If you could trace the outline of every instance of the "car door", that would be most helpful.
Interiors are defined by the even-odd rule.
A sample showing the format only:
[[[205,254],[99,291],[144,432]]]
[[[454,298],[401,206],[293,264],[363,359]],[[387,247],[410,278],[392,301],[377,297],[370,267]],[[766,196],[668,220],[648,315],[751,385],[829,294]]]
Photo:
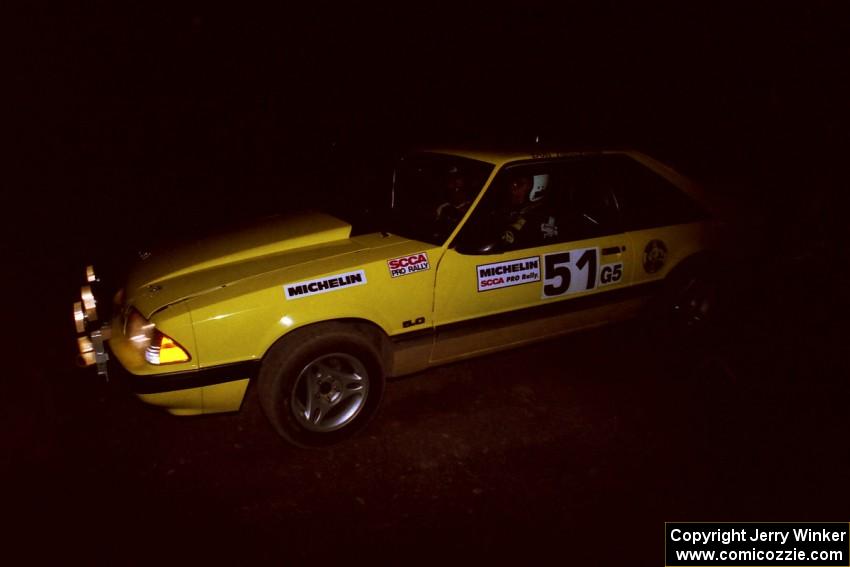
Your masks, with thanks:
[[[617,299],[617,291],[626,288],[634,278],[633,251],[620,225],[616,201],[608,188],[598,183],[598,164],[590,157],[580,156],[569,160],[519,163],[504,167],[494,179],[481,201],[439,263],[436,276],[434,320],[438,331],[431,361],[457,359],[606,322],[612,318],[611,302]],[[518,178],[532,179],[531,193],[536,193],[539,203],[525,202],[526,208],[515,202],[514,187]],[[506,232],[517,232],[506,237]]]

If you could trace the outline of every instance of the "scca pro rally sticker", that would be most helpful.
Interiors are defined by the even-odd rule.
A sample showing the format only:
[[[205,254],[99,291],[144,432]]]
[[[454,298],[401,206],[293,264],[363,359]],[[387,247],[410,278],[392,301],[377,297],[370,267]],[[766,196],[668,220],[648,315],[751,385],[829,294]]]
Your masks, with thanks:
[[[335,291],[342,289],[366,284],[367,281],[364,269],[340,274],[337,274],[318,279],[304,281],[285,285],[284,289],[287,300],[294,299]]]
[[[477,274],[477,288],[479,292],[540,281],[540,264],[539,257],[529,257],[510,261],[481,265],[476,266]]]
[[[428,270],[430,267],[427,253],[424,252],[402,257],[390,259],[387,262],[391,277],[395,278],[401,276],[407,275],[418,272]]]

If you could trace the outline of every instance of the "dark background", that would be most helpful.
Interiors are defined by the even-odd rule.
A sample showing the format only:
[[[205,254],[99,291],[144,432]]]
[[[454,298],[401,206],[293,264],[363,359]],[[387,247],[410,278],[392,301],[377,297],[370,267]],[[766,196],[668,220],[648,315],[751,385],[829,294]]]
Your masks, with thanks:
[[[7,192],[20,199],[14,226],[37,244],[53,248],[54,235],[88,244],[98,228],[128,232],[127,215],[140,220],[139,233],[158,232],[224,210],[229,214],[290,207],[312,189],[337,187],[328,177],[332,168],[367,169],[370,160],[409,144],[465,142],[528,143],[536,137],[565,147],[628,146],[648,151],[700,179],[738,180],[742,191],[762,196],[761,209],[798,208],[816,193],[833,190],[841,173],[848,134],[848,14],[843,3],[601,3],[408,5],[350,5],[318,2],[278,9],[233,9],[65,4],[26,11],[13,21],[9,78],[13,180]]]
[[[7,138],[2,249],[7,303],[5,341],[11,349],[5,411],[7,490],[14,492],[8,516],[37,542],[27,553],[54,552],[50,540],[96,561],[140,562],[161,557],[255,558],[275,560],[337,557],[353,549],[363,557],[456,557],[563,548],[564,557],[624,559],[635,549],[638,563],[661,564],[664,520],[846,520],[846,363],[839,354],[844,345],[848,125],[850,20],[845,2],[471,4],[292,4],[281,8],[135,5],[71,2],[11,9],[6,37]],[[529,143],[539,135],[544,143],[566,147],[633,147],[658,156],[734,202],[750,235],[739,246],[752,259],[740,274],[739,323],[720,348],[682,361],[632,338],[628,327],[506,354],[492,361],[457,365],[398,384],[388,395],[397,402],[359,443],[321,454],[283,449],[255,414],[180,421],[149,412],[73,370],[70,306],[87,261],[112,261],[136,247],[200,233],[210,226],[333,199],[356,203],[387,188],[386,162],[400,148],[427,143]],[[628,345],[622,359],[588,369],[584,376],[555,381],[550,358],[611,342]],[[625,546],[609,546],[597,530],[621,519],[648,527]],[[516,369],[511,377],[489,378],[496,363]]]

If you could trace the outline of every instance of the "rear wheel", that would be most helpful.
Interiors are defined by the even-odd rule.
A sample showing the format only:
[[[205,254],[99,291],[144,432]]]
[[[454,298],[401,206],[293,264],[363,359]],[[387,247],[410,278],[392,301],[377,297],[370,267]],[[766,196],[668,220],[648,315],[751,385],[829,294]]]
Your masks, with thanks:
[[[298,331],[274,345],[264,360],[259,377],[259,390],[260,402],[265,414],[278,433],[294,444],[307,447],[328,445],[339,442],[360,430],[375,415],[384,390],[384,377],[378,349],[371,337],[341,324],[328,323]]]
[[[668,323],[676,330],[690,333],[706,331],[716,318],[717,299],[718,291],[717,284],[711,275],[702,270],[688,270],[674,276],[668,285],[665,299]]]
[[[685,351],[708,346],[717,336],[721,321],[720,305],[724,303],[719,283],[718,271],[714,263],[704,259],[694,258],[679,266],[665,278],[662,290],[650,305],[647,312],[650,335],[657,344],[662,345],[666,352]]]

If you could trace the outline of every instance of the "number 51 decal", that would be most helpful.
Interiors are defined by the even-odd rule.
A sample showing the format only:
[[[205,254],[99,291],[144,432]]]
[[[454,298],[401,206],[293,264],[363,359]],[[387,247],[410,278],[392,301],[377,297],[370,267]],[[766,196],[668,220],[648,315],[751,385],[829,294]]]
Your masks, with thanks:
[[[544,273],[542,297],[545,299],[594,289],[597,285],[598,258],[599,248],[586,248],[548,254],[543,256]]]

